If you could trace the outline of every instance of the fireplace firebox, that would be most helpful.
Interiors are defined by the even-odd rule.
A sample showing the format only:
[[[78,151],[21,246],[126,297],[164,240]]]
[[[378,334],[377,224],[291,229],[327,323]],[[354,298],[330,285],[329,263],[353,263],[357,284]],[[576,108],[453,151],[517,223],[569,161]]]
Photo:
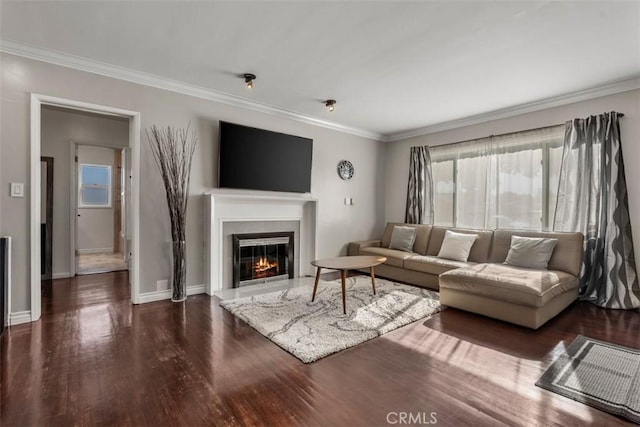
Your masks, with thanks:
[[[290,278],[294,278],[294,232],[273,232],[267,233],[233,234],[233,288],[249,285]]]

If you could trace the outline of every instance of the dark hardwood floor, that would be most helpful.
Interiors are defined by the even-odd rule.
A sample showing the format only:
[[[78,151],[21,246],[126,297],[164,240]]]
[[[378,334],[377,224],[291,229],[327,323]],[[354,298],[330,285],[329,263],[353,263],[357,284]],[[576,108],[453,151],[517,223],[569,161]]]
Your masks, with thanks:
[[[451,309],[306,366],[217,305],[218,299],[203,295],[189,297],[186,303],[176,304],[166,301],[135,306],[130,304],[126,271],[54,281],[43,299],[43,316],[39,322],[11,327],[1,338],[1,426],[129,425],[133,426],[266,425],[381,426],[398,421],[399,412],[419,413],[426,425],[433,411],[438,425],[513,426],[623,425],[626,421],[539,388],[533,384],[558,352],[580,334],[636,348],[640,347],[640,317],[637,311],[605,311],[587,303],[576,303],[537,332],[453,309]]]

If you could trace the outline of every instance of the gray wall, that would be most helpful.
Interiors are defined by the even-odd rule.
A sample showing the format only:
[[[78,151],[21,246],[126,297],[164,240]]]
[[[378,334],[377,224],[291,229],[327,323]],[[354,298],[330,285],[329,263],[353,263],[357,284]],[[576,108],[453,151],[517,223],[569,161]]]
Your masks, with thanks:
[[[41,115],[41,156],[49,156],[54,158],[54,192],[53,227],[53,277],[60,277],[70,275],[71,252],[70,231],[70,188],[71,170],[70,157],[71,141],[78,143],[88,143],[95,146],[124,147],[128,145],[129,131],[128,120],[107,116],[102,116],[57,108],[43,107]],[[4,142],[2,148],[2,166],[5,161]],[[24,141],[24,149],[28,150],[28,141]],[[28,213],[28,199],[25,199],[27,211]],[[24,238],[28,239],[28,231]],[[24,180],[28,182],[28,176]]]
[[[31,93],[43,94],[132,110],[140,112],[142,129],[155,125],[185,126],[189,121],[200,139],[193,163],[190,191],[191,195],[187,222],[188,260],[187,284],[191,286],[204,284],[203,192],[215,188],[217,177],[218,120],[224,120],[314,139],[312,182],[312,195],[318,199],[318,216],[317,257],[327,257],[345,254],[348,241],[380,236],[384,223],[384,143],[246,109],[231,106],[6,54],[2,54],[2,85],[0,165],[0,234],[14,236],[12,307],[14,311],[30,310],[29,262],[29,109]],[[156,291],[156,281],[168,278],[170,261],[168,247],[170,243],[169,223],[164,191],[143,132],[141,150],[141,254],[141,293]],[[336,172],[336,165],[341,158],[351,160],[357,170],[351,181],[341,181]],[[21,199],[8,197],[9,182],[26,182],[26,197]],[[345,206],[342,199],[348,196],[354,198],[354,206]]]
[[[410,147],[424,145],[438,145],[494,135],[560,124],[572,119],[586,117],[612,110],[626,114],[620,122],[622,145],[628,189],[629,205],[636,259],[636,263],[640,266],[640,169],[636,165],[640,157],[640,89],[627,92],[525,114],[503,119],[426,135],[388,144],[386,152],[385,205],[386,221],[400,221],[404,220],[408,173]]]
[[[100,251],[113,251],[114,235],[114,209],[113,204],[115,200],[114,194],[111,194],[111,207],[104,207],[78,208],[77,227],[77,250],[81,253]],[[114,149],[80,145],[77,150],[78,158],[78,164],[88,164],[110,166],[112,171],[112,177],[113,179],[114,159]]]

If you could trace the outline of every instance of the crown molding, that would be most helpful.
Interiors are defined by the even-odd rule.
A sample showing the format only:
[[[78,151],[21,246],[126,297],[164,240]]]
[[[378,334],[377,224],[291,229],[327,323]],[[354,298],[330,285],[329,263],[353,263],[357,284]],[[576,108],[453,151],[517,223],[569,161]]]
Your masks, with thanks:
[[[73,55],[57,51],[50,50],[3,38],[0,38],[0,52],[100,75],[199,98],[263,113],[300,122],[379,141],[384,140],[384,135],[377,133],[328,121],[315,117],[290,111],[266,104],[198,86],[167,78]]]
[[[567,94],[502,109],[454,120],[435,124],[411,130],[388,134],[384,135],[383,142],[392,142],[439,132],[492,121],[560,106],[624,92],[640,88],[640,75],[627,79],[608,83],[603,85]]]
[[[612,82],[592,88],[554,97],[449,121],[438,123],[415,129],[393,133],[383,134],[332,122],[315,117],[286,110],[281,108],[171,79],[73,55],[41,48],[8,39],[0,38],[0,52],[87,72],[199,98],[223,104],[255,111],[366,138],[387,142],[392,142],[519,115],[637,89],[640,89],[640,75],[624,80]]]

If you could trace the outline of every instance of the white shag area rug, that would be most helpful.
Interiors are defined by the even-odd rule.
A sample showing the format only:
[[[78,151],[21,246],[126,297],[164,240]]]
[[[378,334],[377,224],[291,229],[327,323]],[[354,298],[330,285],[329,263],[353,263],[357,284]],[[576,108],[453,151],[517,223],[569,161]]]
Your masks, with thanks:
[[[437,292],[401,284],[380,278],[376,279],[377,295],[373,295],[370,277],[356,276],[347,279],[347,315],[343,314],[341,286],[340,280],[330,281],[320,281],[315,301],[311,302],[313,286],[305,286],[237,299],[222,301],[220,305],[247,323],[266,337],[305,363],[311,362],[377,337],[414,321],[428,317],[442,310]]]

